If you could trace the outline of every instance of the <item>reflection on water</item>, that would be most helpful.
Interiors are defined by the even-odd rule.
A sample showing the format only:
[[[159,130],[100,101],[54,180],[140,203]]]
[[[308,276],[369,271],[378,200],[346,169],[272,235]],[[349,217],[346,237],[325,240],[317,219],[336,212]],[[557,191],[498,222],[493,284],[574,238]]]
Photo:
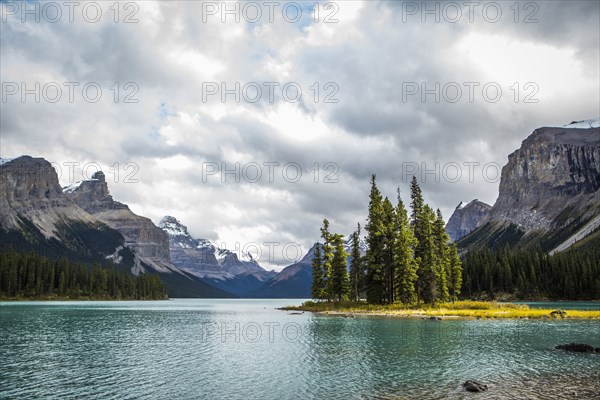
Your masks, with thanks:
[[[461,392],[460,384],[468,379],[480,380],[490,387],[485,399],[532,398],[594,398],[600,390],[600,354],[574,354],[552,350],[559,343],[584,342],[600,348],[600,323],[595,321],[546,320],[452,320],[438,321],[368,317],[347,318],[292,313],[275,310],[280,306],[300,302],[296,300],[175,300],[163,302],[110,302],[2,303],[0,310],[0,398],[80,399],[235,398],[277,399],[300,398],[391,398],[466,398],[472,395]]]

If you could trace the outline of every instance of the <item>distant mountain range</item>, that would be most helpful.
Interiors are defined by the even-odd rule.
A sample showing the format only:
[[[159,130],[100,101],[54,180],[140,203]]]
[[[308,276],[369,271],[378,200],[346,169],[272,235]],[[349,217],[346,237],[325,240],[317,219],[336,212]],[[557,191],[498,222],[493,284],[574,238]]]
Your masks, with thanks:
[[[220,288],[237,296],[247,296],[249,292],[256,290],[265,282],[278,274],[273,271],[266,271],[249,255],[244,255],[244,259],[240,260],[237,254],[227,249],[222,249],[205,239],[195,239],[189,234],[186,226],[172,216],[166,216],[159,222],[159,227],[167,234],[172,263],[181,269],[216,287]]]
[[[185,225],[172,216],[165,216],[157,226],[149,219],[132,212],[127,205],[114,200],[110,194],[104,174],[98,171],[89,179],[61,188],[54,168],[45,159],[23,156],[13,159],[0,159],[0,248],[35,252],[52,258],[65,257],[75,261],[127,270],[134,274],[149,273],[158,274],[167,286],[171,297],[245,297],[268,298],[310,298],[314,245],[303,258],[278,273],[266,270],[248,254],[241,255],[203,239],[192,238]],[[523,247],[540,246],[550,253],[583,246],[600,246],[600,119],[576,122],[560,127],[544,127],[535,130],[509,158],[502,171],[499,195],[493,207],[477,200],[459,204],[448,222],[446,229],[463,252],[475,247],[518,246]],[[348,241],[345,245],[349,251],[352,243]],[[365,245],[361,242],[361,250],[365,253]]]
[[[174,264],[181,269],[200,278],[205,282],[241,297],[264,298],[310,298],[312,281],[312,262],[315,246],[313,246],[302,259],[285,268],[279,273],[264,270],[250,255],[244,255],[245,259],[240,260],[237,254],[229,250],[220,248],[206,239],[195,239],[189,234],[186,226],[172,216],[165,216],[158,225],[169,235],[171,259]],[[345,245],[349,253],[352,243],[350,238]],[[361,240],[361,248],[364,255],[365,245]]]
[[[63,257],[92,265],[100,265],[127,270],[134,274],[149,273],[158,274],[167,286],[171,297],[232,297],[232,294],[212,286],[178,268],[171,263],[167,235],[148,219],[135,214],[124,204],[114,201],[110,195],[103,173],[97,171],[92,178],[64,188],[60,187],[56,171],[49,162],[41,158],[22,156],[11,160],[3,159],[0,163],[0,246],[3,250],[10,248],[19,251],[32,251],[53,258]]]

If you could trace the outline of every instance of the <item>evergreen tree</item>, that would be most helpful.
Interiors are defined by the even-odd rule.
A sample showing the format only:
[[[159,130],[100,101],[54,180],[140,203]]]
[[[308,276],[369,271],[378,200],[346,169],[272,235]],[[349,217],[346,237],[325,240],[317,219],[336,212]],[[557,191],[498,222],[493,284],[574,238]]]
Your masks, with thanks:
[[[417,279],[415,283],[415,288],[417,295],[417,301],[420,302],[423,298],[423,284],[424,275],[423,263],[433,255],[425,254],[427,250],[426,242],[430,240],[431,232],[428,216],[424,216],[424,202],[422,192],[415,176],[413,176],[411,182],[411,223],[414,236],[416,240],[416,245],[414,255],[417,265]]]
[[[449,237],[445,229],[445,223],[441,212],[438,208],[436,212],[436,217],[432,227],[435,247],[435,270],[436,288],[437,296],[435,300],[447,301],[449,297],[447,280],[448,280],[450,266],[449,251]]]
[[[512,250],[508,248],[492,250],[484,248],[469,251],[462,260],[464,283],[464,291],[466,295],[479,297],[486,295],[491,298],[502,292],[511,294],[521,299],[536,299],[542,297],[557,299],[582,300],[600,298],[600,251],[592,244],[590,248],[586,248],[566,251],[549,256],[540,248],[532,248],[525,250]],[[510,275],[506,269],[510,267]]]
[[[383,260],[384,254],[384,228],[383,201],[381,193],[377,187],[375,174],[371,179],[371,189],[367,224],[365,228],[367,232],[366,240],[368,248],[366,256],[367,265],[366,282],[366,296],[369,303],[376,304],[380,304],[384,303],[385,289],[384,283],[385,281]]]
[[[453,302],[457,300],[461,292],[462,282],[462,264],[459,256],[457,247],[454,242],[450,247],[449,259],[450,263],[450,270],[449,279],[448,283],[449,293]]]
[[[388,304],[393,303],[395,299],[394,276],[395,274],[394,269],[395,265],[394,260],[394,247],[396,242],[397,234],[395,223],[396,216],[394,207],[387,197],[383,200],[383,262],[384,288],[383,301]]]
[[[414,249],[416,245],[416,240],[411,229],[406,208],[405,208],[398,191],[398,203],[396,207],[395,229],[397,234],[394,250],[395,278],[394,276],[396,294],[396,298],[405,304],[410,304],[416,300],[415,284],[417,277],[417,263],[414,257]]]
[[[437,297],[435,244],[432,230],[432,226],[435,221],[435,214],[429,205],[425,205],[415,224],[420,226],[421,232],[421,236],[418,240],[417,250],[420,255],[420,263],[418,271],[418,297],[427,303],[434,303]]]
[[[331,301],[332,297],[332,284],[331,279],[332,267],[332,263],[334,254],[334,250],[331,243],[331,239],[332,235],[329,231],[329,222],[326,218],[323,221],[323,226],[321,229],[321,236],[323,240],[323,244],[322,249],[323,250],[322,257],[323,266],[324,282],[323,286],[324,290],[323,297],[329,301]]]
[[[419,216],[423,210],[424,202],[421,189],[415,176],[413,176],[411,180],[411,223],[416,224],[418,220]]]
[[[348,274],[346,266],[346,262],[348,255],[345,248],[344,236],[339,234],[333,234],[330,238],[332,246],[334,250],[331,266],[330,281],[330,293],[332,298],[337,301],[341,301],[347,297],[349,290]]]
[[[51,298],[67,296],[72,299],[84,298],[105,299],[163,299],[167,297],[166,289],[157,275],[145,274],[136,276],[111,268],[90,267],[86,265],[72,262],[66,259],[52,260],[34,253],[17,253],[10,249],[0,252],[0,298]],[[142,283],[146,289],[143,293],[131,288],[125,282]]]
[[[316,242],[315,246],[314,255],[312,261],[312,295],[313,299],[317,300],[321,300],[325,298],[325,286],[323,266],[323,261],[321,257],[321,253],[320,244]]]
[[[360,250],[360,239],[361,227],[358,223],[357,230],[352,235],[352,241],[351,256],[352,258],[350,266],[350,299],[353,301],[358,301],[361,297],[363,290],[364,277],[363,270],[363,262]]]

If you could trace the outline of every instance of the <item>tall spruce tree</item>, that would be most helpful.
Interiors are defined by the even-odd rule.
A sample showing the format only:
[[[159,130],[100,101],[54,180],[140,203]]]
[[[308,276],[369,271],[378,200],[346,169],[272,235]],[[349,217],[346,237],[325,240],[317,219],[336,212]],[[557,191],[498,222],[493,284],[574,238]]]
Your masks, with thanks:
[[[406,208],[401,200],[399,190],[398,193],[398,203],[396,207],[395,218],[395,228],[397,235],[394,250],[395,276],[394,276],[396,295],[396,299],[405,304],[410,304],[416,300],[415,284],[417,277],[417,264],[414,255],[414,249],[416,245],[416,240],[411,229]]]
[[[388,304],[393,303],[395,299],[394,278],[395,273],[394,252],[394,246],[396,242],[397,234],[395,223],[395,211],[394,207],[387,197],[383,200],[383,214],[384,218],[383,227],[383,239],[384,243],[383,248],[383,261],[384,283],[384,288],[385,292],[383,296],[383,301]]]
[[[331,282],[332,262],[333,260],[334,250],[331,243],[331,239],[332,235],[329,231],[329,222],[326,218],[323,221],[323,226],[321,229],[321,236],[323,240],[322,253],[322,257],[324,280],[323,286],[324,290],[323,297],[329,301],[331,301],[332,297],[331,287],[332,288]]]
[[[413,176],[411,180],[411,202],[410,206],[411,208],[411,223],[416,224],[419,216],[423,210],[424,202],[421,189],[415,176]]]
[[[353,301],[357,301],[360,299],[363,292],[364,275],[363,270],[363,262],[360,249],[360,241],[361,227],[359,222],[356,230],[352,235],[352,239],[351,256],[352,258],[350,266],[350,299]]]
[[[437,297],[436,278],[436,269],[435,244],[433,235],[432,226],[436,219],[435,214],[429,205],[425,205],[415,224],[420,226],[420,232],[421,236],[418,240],[417,249],[420,255],[420,263],[418,273],[419,295],[421,299],[427,303],[434,303]]]
[[[333,234],[331,237],[331,243],[334,250],[331,266],[330,281],[330,287],[329,292],[334,301],[342,301],[347,297],[349,290],[348,271],[347,273],[346,262],[348,255],[345,249],[345,245],[344,236],[339,234]]]
[[[367,223],[365,228],[367,232],[366,240],[368,248],[366,256],[367,268],[365,281],[366,285],[366,295],[368,303],[377,304],[382,304],[384,300],[385,289],[384,284],[385,279],[383,262],[384,250],[384,228],[383,201],[381,193],[376,184],[376,177],[374,174],[371,179],[371,187],[369,207]]]
[[[424,216],[424,202],[421,189],[415,176],[413,176],[411,182],[411,201],[410,205],[411,209],[411,218],[410,222],[412,226],[413,234],[416,240],[416,243],[414,255],[417,265],[417,279],[415,283],[415,288],[417,296],[417,301],[420,302],[423,297],[423,282],[424,271],[422,271],[422,265],[427,256],[425,252],[427,248],[425,242],[429,240],[431,232],[427,232],[427,226],[429,218]]]
[[[450,272],[448,285],[451,298],[453,302],[457,300],[461,292],[462,282],[462,264],[458,252],[457,246],[454,242],[450,247],[450,252],[449,256],[450,264]]]
[[[449,253],[449,237],[445,229],[445,223],[441,211],[437,208],[435,221],[432,226],[435,246],[435,262],[434,271],[436,283],[437,298],[434,300],[446,301],[449,299],[448,284],[450,264]]]
[[[317,300],[321,300],[325,298],[325,284],[323,266],[323,261],[321,255],[320,243],[316,243],[314,247],[315,247],[314,254],[312,261],[312,295],[313,299]]]

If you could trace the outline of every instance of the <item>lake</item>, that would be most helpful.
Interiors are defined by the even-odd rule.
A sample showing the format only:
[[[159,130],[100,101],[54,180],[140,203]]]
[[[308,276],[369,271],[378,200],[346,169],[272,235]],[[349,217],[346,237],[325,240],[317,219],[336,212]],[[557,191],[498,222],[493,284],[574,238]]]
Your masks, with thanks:
[[[562,343],[581,342],[600,347],[600,322],[583,320],[451,320],[437,321],[375,317],[345,318],[278,311],[277,306],[301,304],[301,300],[178,299],[170,301],[124,302],[6,302],[0,304],[0,398],[5,399],[276,399],[402,399],[406,398],[447,399],[571,398],[595,399],[600,389],[600,354],[581,354],[556,351],[553,347]],[[484,396],[462,392],[460,383],[473,378],[489,385],[489,391]]]

